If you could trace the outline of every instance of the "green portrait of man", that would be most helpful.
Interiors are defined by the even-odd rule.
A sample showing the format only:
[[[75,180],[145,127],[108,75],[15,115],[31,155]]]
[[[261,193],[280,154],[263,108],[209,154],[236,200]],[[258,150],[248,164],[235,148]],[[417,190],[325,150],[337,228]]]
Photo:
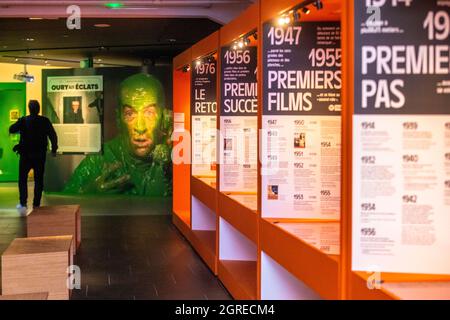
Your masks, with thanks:
[[[120,84],[119,95],[119,105],[117,111],[117,121],[120,133],[114,138],[104,144],[103,154],[95,155],[88,155],[78,166],[65,186],[64,192],[87,194],[106,193],[129,194],[149,196],[169,196],[172,192],[171,155],[172,112],[166,108],[164,88],[159,80],[154,76],[142,73],[133,75],[127,78]]]

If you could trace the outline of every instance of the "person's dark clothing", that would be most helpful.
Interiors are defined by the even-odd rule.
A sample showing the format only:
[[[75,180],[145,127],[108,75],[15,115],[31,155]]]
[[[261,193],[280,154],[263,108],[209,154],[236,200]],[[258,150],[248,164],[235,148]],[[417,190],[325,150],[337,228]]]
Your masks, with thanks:
[[[20,133],[20,139],[18,151],[20,155],[19,170],[19,182],[20,202],[22,206],[26,206],[27,202],[27,179],[29,171],[33,168],[35,183],[33,206],[39,206],[43,189],[43,182],[46,154],[48,146],[48,139],[50,139],[52,148],[52,153],[56,152],[58,148],[57,143],[57,135],[49,119],[38,115],[32,115],[20,118],[17,122],[10,126],[9,133]]]
[[[32,168],[34,172],[34,179],[35,183],[34,188],[34,192],[33,207],[39,207],[40,205],[43,189],[44,170],[45,166],[46,155],[44,153],[42,156],[34,157],[30,157],[21,155],[19,163],[19,184],[20,204],[26,208],[28,195],[27,185],[27,181],[28,175]]]
[[[80,111],[76,113],[71,110],[64,116],[64,123],[73,124],[80,124],[84,123],[83,117],[82,116],[81,111]]]

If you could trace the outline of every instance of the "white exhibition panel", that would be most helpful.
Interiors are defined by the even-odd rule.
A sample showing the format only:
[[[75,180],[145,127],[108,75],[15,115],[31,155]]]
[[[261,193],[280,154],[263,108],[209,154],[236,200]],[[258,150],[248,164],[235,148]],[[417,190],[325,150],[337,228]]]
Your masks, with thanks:
[[[220,232],[219,233],[219,260],[253,261],[257,261],[257,248],[255,244],[241,233],[225,220],[222,218],[220,218],[219,223]]]
[[[318,294],[301,281],[299,280],[285,269],[268,255],[264,252],[262,252],[261,259],[261,298],[264,300],[320,300],[321,298]]]
[[[199,230],[212,231],[216,230],[216,214],[212,211],[199,200],[193,196],[191,197],[192,225],[192,230]]]
[[[392,115],[355,115],[353,124],[354,128],[354,153],[353,196],[353,220],[352,233],[353,260],[352,267],[354,271],[445,274],[450,274],[450,242],[449,238],[450,218],[450,194],[446,188],[445,182],[448,178],[450,171],[444,160],[443,150],[449,149],[450,137],[445,138],[445,124],[450,122],[450,116],[436,115],[418,115],[414,116]],[[405,129],[404,123],[416,123],[419,130]],[[376,129],[364,130],[363,123],[374,123]]]
[[[199,115],[192,116],[192,176],[215,176],[216,172],[215,170],[216,154],[216,116],[205,115],[207,116]]]
[[[283,229],[303,241],[304,241],[318,249],[325,254],[334,255],[340,255],[340,222],[327,222],[295,223],[289,222],[291,223],[278,223],[277,226]]]
[[[291,116],[263,116],[263,125],[262,142],[263,154],[267,154],[266,160],[263,164],[262,185],[262,216],[277,218],[299,218],[340,220],[341,136],[341,121],[340,116]]]
[[[221,192],[257,192],[257,143],[258,128],[256,116],[221,116],[220,149],[220,178],[220,188]]]

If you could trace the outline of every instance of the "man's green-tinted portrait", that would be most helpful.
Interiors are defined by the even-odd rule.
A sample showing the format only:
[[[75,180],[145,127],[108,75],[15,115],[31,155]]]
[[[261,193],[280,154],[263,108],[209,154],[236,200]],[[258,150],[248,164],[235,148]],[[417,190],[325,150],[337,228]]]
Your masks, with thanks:
[[[126,79],[120,84],[117,114],[119,133],[117,137],[105,143],[103,155],[89,155],[79,165],[66,185],[64,191],[72,193],[117,193],[156,196],[166,196],[171,195],[172,182],[171,175],[171,163],[170,156],[171,152],[170,137],[172,130],[172,119],[171,112],[165,104],[165,93],[161,82],[154,76],[142,73],[131,76]]]

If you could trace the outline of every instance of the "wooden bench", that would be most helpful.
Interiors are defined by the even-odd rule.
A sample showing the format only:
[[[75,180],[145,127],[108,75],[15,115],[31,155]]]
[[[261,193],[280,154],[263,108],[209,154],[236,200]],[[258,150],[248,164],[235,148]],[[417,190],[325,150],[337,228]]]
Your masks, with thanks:
[[[45,206],[34,209],[27,217],[27,237],[34,237],[56,236],[65,235],[73,235],[74,239],[73,247],[74,255],[81,244],[81,220],[80,205],[62,205],[60,206]]]
[[[72,246],[73,236],[70,235],[66,236],[37,237],[27,238],[16,238],[10,245],[3,254],[1,258],[2,264],[2,295],[12,295],[33,293],[40,292],[48,292],[48,300],[66,300],[70,298],[71,291],[67,284],[68,274],[68,267],[73,264],[73,259]]]
[[[43,293],[45,292],[41,293],[31,293],[25,294],[5,295],[0,295],[0,301],[9,300],[47,300],[48,298],[48,293]]]

